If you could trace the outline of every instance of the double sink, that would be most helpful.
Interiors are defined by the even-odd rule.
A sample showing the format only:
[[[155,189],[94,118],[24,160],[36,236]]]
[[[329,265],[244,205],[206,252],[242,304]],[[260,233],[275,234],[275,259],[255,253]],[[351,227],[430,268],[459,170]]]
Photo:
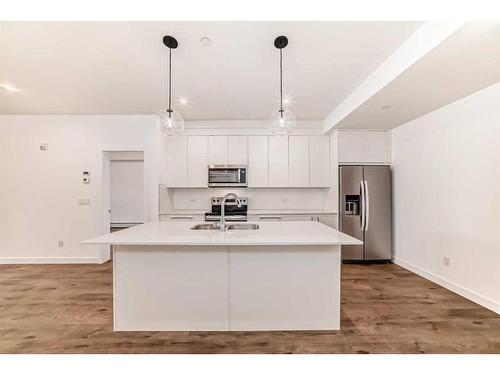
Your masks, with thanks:
[[[259,225],[257,224],[243,223],[238,223],[234,224],[226,224],[224,228],[228,231],[239,230],[255,230],[259,229]],[[192,230],[221,230],[220,225],[217,223],[205,223],[203,224],[198,224],[190,228]]]

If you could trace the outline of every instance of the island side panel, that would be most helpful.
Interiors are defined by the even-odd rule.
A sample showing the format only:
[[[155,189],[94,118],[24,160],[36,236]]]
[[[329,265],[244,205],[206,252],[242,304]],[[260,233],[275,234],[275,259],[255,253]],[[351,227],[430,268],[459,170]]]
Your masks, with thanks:
[[[230,330],[235,331],[256,330],[340,330],[340,246],[242,246],[229,248],[230,318]]]
[[[198,246],[114,246],[114,331],[210,331],[228,330],[228,256],[227,247],[223,246],[202,247]]]

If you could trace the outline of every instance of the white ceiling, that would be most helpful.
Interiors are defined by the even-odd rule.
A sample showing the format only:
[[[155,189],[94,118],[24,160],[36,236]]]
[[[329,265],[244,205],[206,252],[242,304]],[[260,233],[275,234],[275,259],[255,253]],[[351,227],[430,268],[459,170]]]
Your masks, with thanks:
[[[284,94],[292,99],[289,106],[300,120],[322,120],[378,66],[414,32],[421,26],[421,22],[2,22],[0,26],[0,83],[7,83],[19,88],[19,93],[0,89],[0,114],[146,114],[155,113],[165,106],[166,96],[168,50],[162,43],[162,35],[171,34],[179,40],[179,48],[173,51],[173,88],[175,96],[189,100],[187,105],[174,103],[187,120],[265,120],[278,104],[278,52],[273,45],[274,37],[283,34],[289,37],[289,45],[284,51]],[[207,48],[201,46],[199,41],[204,35],[212,39],[212,45]]]
[[[471,22],[464,25],[373,96],[338,123],[336,128],[371,129],[392,129],[407,122],[500,81],[500,23]],[[391,110],[382,110],[383,106],[391,106]]]

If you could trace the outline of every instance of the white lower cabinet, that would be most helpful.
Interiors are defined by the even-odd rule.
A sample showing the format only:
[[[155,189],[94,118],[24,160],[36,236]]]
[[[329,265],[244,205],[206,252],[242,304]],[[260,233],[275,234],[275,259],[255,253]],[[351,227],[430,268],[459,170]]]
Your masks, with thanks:
[[[248,216],[248,221],[254,222],[257,221],[317,221],[329,226],[337,230],[337,215],[335,214],[284,214],[276,213],[278,214],[252,214]]]
[[[160,217],[160,221],[184,221],[203,222],[204,220],[204,215],[200,214],[173,214],[165,215],[161,214]]]
[[[335,229],[337,229],[337,224],[336,215],[334,214],[301,214],[299,215],[293,215],[292,219],[290,220],[297,221],[315,221],[320,222],[331,227]]]

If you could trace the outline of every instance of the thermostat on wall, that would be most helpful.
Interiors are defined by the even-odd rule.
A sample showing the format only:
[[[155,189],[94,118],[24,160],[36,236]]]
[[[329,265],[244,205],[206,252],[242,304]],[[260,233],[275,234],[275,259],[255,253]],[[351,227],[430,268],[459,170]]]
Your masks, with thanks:
[[[90,172],[88,171],[83,171],[83,183],[87,183],[86,184],[90,183]]]

